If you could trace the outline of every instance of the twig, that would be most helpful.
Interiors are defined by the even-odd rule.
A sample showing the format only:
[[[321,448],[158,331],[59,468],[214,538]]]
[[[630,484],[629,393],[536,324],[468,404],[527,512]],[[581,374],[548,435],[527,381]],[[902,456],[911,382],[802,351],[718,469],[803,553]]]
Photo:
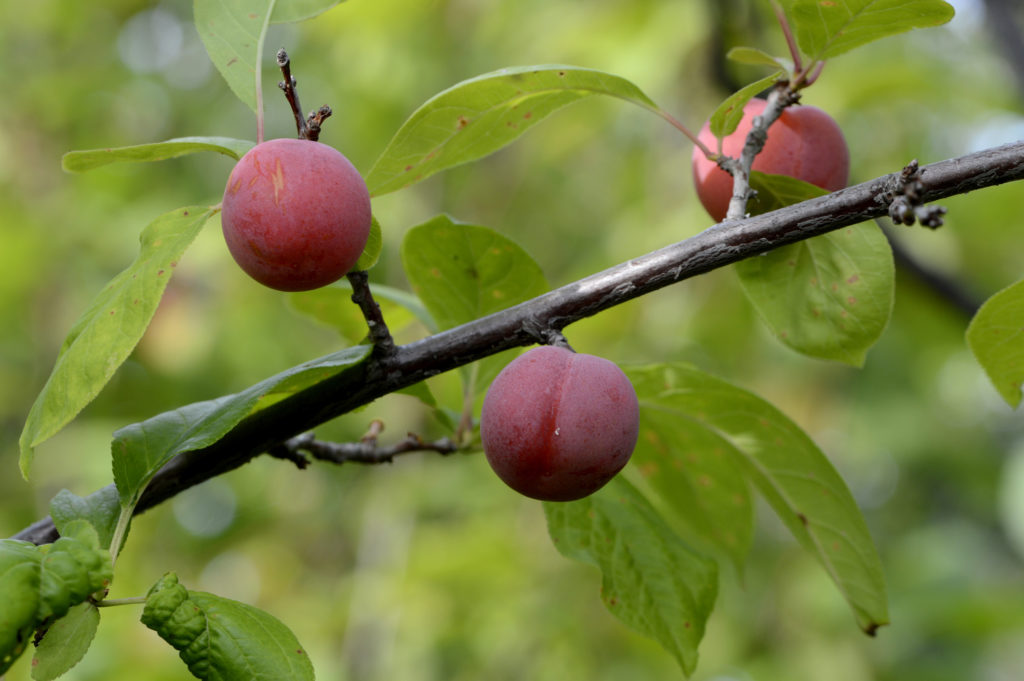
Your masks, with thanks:
[[[377,353],[382,356],[390,356],[394,354],[396,346],[381,312],[380,308],[373,297],[368,281],[368,273],[364,271],[354,271],[348,273],[347,277],[353,289],[351,300],[359,306],[367,323],[370,338]]]
[[[446,456],[457,451],[457,445],[448,437],[433,441],[425,441],[420,436],[410,433],[403,440],[388,446],[378,446],[378,437],[383,428],[383,423],[376,419],[371,425],[369,432],[357,443],[335,443],[317,440],[312,433],[305,433],[290,439],[274,448],[270,453],[276,456],[286,452],[286,456],[280,457],[292,460],[301,457],[306,453],[315,459],[337,464],[350,463],[372,464],[391,463],[395,457],[403,454],[419,452],[435,452]]]
[[[285,49],[281,47],[276,54],[276,60],[284,78],[277,86],[283,91],[292,110],[296,125],[299,139],[308,139],[307,134],[306,122],[302,113],[296,88],[297,82],[290,70],[290,59]]]
[[[313,141],[318,141],[323,121],[332,115],[331,107],[324,105],[304,118],[297,91],[297,81],[291,73],[290,59],[285,49],[281,47],[276,54],[276,60],[284,78],[277,86],[283,91],[292,110],[296,125],[298,138]]]
[[[800,96],[792,90],[787,83],[783,82],[775,86],[769,94],[765,108],[762,113],[754,118],[739,159],[723,156],[718,159],[718,165],[731,174],[733,178],[733,191],[725,220],[735,220],[744,217],[748,201],[754,195],[750,185],[750,174],[755,157],[762,151],[767,140],[768,129],[781,115],[784,108],[797,102]]]
[[[258,411],[236,424],[217,443],[176,456],[151,480],[134,511],[139,514],[200,483],[237,468],[279,444],[386,395],[436,375],[511,348],[533,344],[536,339],[524,330],[527,320],[541,320],[556,329],[670,285],[774,249],[885,215],[889,204],[884,199],[899,174],[890,174],[811,200],[743,220],[722,223],[682,241],[628,261],[499,312],[396,348],[393,357],[372,357]],[[1024,140],[922,167],[928,178],[921,199],[931,201],[1024,179]],[[57,538],[52,521],[44,519],[14,536],[42,544]]]

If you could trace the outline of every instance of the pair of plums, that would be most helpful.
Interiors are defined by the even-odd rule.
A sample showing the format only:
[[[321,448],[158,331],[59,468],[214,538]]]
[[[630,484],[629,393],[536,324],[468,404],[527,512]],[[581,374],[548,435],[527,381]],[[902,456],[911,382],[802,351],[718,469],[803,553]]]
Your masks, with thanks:
[[[600,489],[626,465],[636,444],[639,426],[639,401],[626,375],[612,361],[557,346],[543,346],[531,349],[508,364],[493,381],[484,400],[480,425],[483,447],[490,466],[506,484],[528,497],[552,501],[580,499]],[[261,284],[283,291],[311,290],[332,283],[350,271],[364,250],[372,222],[369,192],[360,174],[341,153],[317,141],[277,139],[259,144],[242,157],[230,175],[223,198],[222,227],[229,250],[242,269]],[[764,150],[756,157],[753,170],[795,177],[833,192],[846,185],[850,158],[840,129],[824,111],[807,105],[786,108],[769,131]],[[700,201],[715,221],[724,220],[732,192],[733,178],[695,148],[692,160],[694,181]],[[743,119],[735,132],[723,139],[722,154],[738,157],[754,118],[765,109],[765,101],[754,99],[746,104]],[[718,145],[706,123],[698,137],[712,150]]]

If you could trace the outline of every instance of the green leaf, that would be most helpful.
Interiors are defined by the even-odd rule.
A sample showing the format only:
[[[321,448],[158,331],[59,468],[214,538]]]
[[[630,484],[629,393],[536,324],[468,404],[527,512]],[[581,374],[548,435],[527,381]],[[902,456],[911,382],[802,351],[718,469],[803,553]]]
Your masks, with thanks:
[[[190,206],[167,213],[148,225],[142,232],[140,253],[132,265],[116,276],[92,302],[87,310],[75,323],[64,342],[51,375],[31,408],[19,441],[21,451],[20,464],[22,475],[28,477],[33,457],[33,448],[55,434],[76,416],[102,389],[138,343],[155,312],[164,290],[180,257],[215,210],[200,206]]]
[[[918,28],[932,27],[947,23],[954,15],[954,8],[943,0],[787,0],[788,12],[800,49],[814,61],[829,59],[857,47],[885,37]]]
[[[737,263],[736,269],[745,292],[770,329],[784,344],[806,355],[862,366],[868,350],[880,337],[890,318],[893,304],[895,272],[891,249],[885,236],[876,224],[864,223],[790,245]]]
[[[258,114],[257,85],[260,78],[260,62],[269,16],[275,5],[274,0],[194,0],[193,9],[195,26],[211,60],[237,97]]]
[[[999,393],[1011,407],[1015,408],[1020,405],[1024,380],[1024,279],[998,292],[983,304],[968,327],[966,335],[967,343],[977,360],[982,366]]]
[[[371,195],[380,195],[406,187],[443,170],[484,157],[509,144],[551,113],[579,100],[596,95],[607,95],[619,98],[658,113],[658,106],[630,81],[604,72],[569,66],[543,65],[508,68],[464,81],[430,99],[412,114],[395,135],[366,177]]]
[[[108,486],[84,498],[80,497],[65,489],[57,493],[50,503],[50,514],[59,533],[64,536],[69,535],[68,526],[76,520],[84,520],[95,529],[99,546],[105,549],[109,548],[118,519],[120,511],[117,489]]]
[[[31,678],[37,681],[51,681],[62,675],[76,665],[84,656],[90,646],[98,628],[100,617],[98,608],[92,602],[83,602],[71,608],[67,614],[49,626],[42,640],[36,648],[32,664]]]
[[[368,336],[367,322],[359,308],[351,301],[352,287],[348,280],[341,280],[331,285],[308,291],[290,294],[289,301],[296,310],[336,330],[346,339],[355,344]],[[417,319],[431,331],[436,331],[436,325],[420,300],[414,295],[400,289],[384,285],[371,285],[371,291],[392,334]]]
[[[62,537],[52,544],[39,547],[28,542],[10,539],[0,539],[0,674],[4,673],[24,651],[35,629],[41,626],[47,626],[62,617],[74,606],[85,601],[90,595],[108,587],[112,576],[112,567],[107,553],[94,544],[69,537]]]
[[[656,381],[647,380],[634,385],[640,402],[641,433],[631,460],[646,482],[686,529],[686,537],[704,547],[718,551],[731,561],[740,575],[744,573],[744,565],[753,537],[753,508],[748,484],[735,460],[727,451],[733,446],[718,433],[691,419],[684,409],[674,404],[674,396]]]
[[[749,65],[767,66],[786,71],[791,70],[791,65],[785,60],[771,55],[761,50],[756,48],[740,46],[731,48],[726,55],[727,58],[738,63]]]
[[[727,445],[724,452],[730,455],[805,549],[817,558],[852,609],[859,626],[869,634],[888,622],[886,588],[880,560],[862,515],[844,482],[826,457],[800,428],[771,405],[752,394],[682,363],[627,369],[627,374],[640,395],[658,394],[653,406],[669,405],[673,414],[715,434]]]
[[[182,137],[160,142],[113,148],[71,151],[65,154],[62,159],[62,166],[64,170],[72,172],[82,172],[116,162],[144,162],[161,161],[199,152],[210,151],[222,154],[237,160],[255,145],[252,141],[221,137]]]
[[[378,261],[383,248],[383,240],[381,227],[375,216],[372,218],[371,227],[366,245],[356,264],[354,265],[353,270],[358,271],[366,271],[372,268]]]
[[[717,594],[717,569],[714,562],[692,551],[669,527],[647,500],[620,475],[596,493],[579,501],[563,503],[545,502],[544,508],[552,541],[561,555],[598,567],[602,574],[601,598],[608,610],[631,628],[656,640],[675,657],[686,674],[692,673],[697,663],[697,649]]]
[[[713,135],[720,139],[734,132],[742,120],[746,103],[757,94],[774,84],[782,76],[784,72],[778,71],[746,86],[731,95],[717,107],[710,118],[710,129]]]
[[[39,598],[41,552],[32,543],[17,540],[0,539],[0,675],[4,674],[22,654],[31,640],[36,624],[36,614]]]
[[[758,215],[821,196],[826,195],[828,191],[810,183],[789,176],[752,171],[750,175],[750,186],[757,193],[748,203],[748,213],[752,215]]]
[[[149,591],[141,621],[174,648],[195,678],[222,681],[273,681],[287,679],[291,681],[314,680],[314,670],[308,655],[289,628],[270,614],[246,604],[207,593],[186,590],[173,573],[168,573]]]
[[[441,330],[448,329],[496,312],[538,296],[547,291],[549,287],[539,265],[520,247],[506,237],[486,227],[459,223],[442,215],[409,230],[402,244],[401,254],[405,273],[413,288]],[[475,394],[475,386],[485,386],[510,358],[508,353],[500,353],[475,364],[466,375],[472,387],[469,392]]]
[[[355,346],[286,370],[239,393],[189,405],[123,428],[114,433],[112,448],[114,478],[123,513],[129,512],[135,505],[144,488],[161,467],[179,453],[203,448],[216,442],[244,418],[307,387],[331,377],[359,363],[369,355],[372,346]]]
[[[402,244],[401,255],[407,278],[440,329],[448,329],[501,310],[537,296],[548,290],[548,285],[539,266],[524,250],[508,238],[489,228],[457,222],[443,214],[409,230]]]
[[[343,0],[277,0],[270,22],[275,24],[305,20],[316,16],[340,4]]]
[[[62,537],[38,550],[43,553],[39,591],[40,600],[36,613],[36,623],[46,623],[61,617],[73,606],[83,601],[88,597],[109,587],[112,577],[112,567],[109,554],[95,543],[71,537]]]

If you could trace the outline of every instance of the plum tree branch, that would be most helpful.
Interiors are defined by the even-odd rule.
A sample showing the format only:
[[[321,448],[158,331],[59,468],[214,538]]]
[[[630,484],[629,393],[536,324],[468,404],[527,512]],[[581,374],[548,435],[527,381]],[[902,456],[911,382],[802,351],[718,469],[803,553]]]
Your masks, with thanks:
[[[900,171],[821,197],[758,216],[721,223],[684,240],[630,260],[510,308],[371,357],[242,420],[219,441],[202,449],[182,453],[161,469],[144,492],[135,512],[142,512],[199,483],[232,470],[316,426],[392,392],[507,349],[535,343],[538,328],[560,330],[574,322],[675,283],[799,241],[886,215]],[[924,166],[920,170],[920,200],[924,203],[1024,178],[1024,141]],[[42,544],[56,537],[52,522],[45,518],[15,536]]]

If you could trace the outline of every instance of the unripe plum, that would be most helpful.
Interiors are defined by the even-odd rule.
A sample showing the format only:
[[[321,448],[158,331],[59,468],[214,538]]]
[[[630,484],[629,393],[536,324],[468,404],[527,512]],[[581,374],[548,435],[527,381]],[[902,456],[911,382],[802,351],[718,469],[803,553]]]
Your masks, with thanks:
[[[567,501],[582,498],[598,490],[620,471],[630,458],[638,437],[639,408],[636,394],[626,375],[612,361],[554,346],[542,346],[530,350],[509,363],[494,380],[484,400],[480,425],[485,456],[496,474],[509,486],[528,497],[551,501]]]
[[[839,126],[827,113],[813,106],[791,106],[784,109],[779,119],[768,128],[766,145],[755,158],[752,169],[759,172],[784,175],[796,178],[830,191],[836,191],[846,186],[849,172],[849,151]],[[695,147],[692,156],[693,175],[699,199],[712,218],[718,223],[726,218],[733,187],[733,178]],[[735,131],[723,139],[722,154],[735,158],[739,157],[755,117],[764,111],[767,101],[753,98],[745,105],[743,118]],[[711,150],[717,149],[717,140],[710,130],[710,122],[706,122],[697,137]]]
[[[365,248],[372,221],[369,193],[362,177],[344,155],[323,143],[298,139],[275,139],[258,144],[241,158],[230,174],[223,197],[222,228],[229,251],[242,269],[261,284],[283,291],[304,291],[330,284],[346,274],[356,263]]]

